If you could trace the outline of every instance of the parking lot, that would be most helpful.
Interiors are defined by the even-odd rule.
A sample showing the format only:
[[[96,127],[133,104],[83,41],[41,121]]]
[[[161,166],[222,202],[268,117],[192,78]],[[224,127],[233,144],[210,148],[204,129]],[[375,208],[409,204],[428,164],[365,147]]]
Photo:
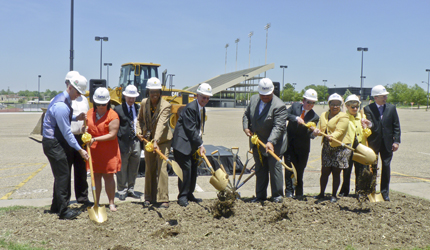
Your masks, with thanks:
[[[43,152],[41,144],[27,137],[39,119],[42,113],[33,113],[22,112],[18,113],[0,113],[0,149],[1,153],[0,164],[0,206],[18,205],[18,204],[39,206],[50,205],[52,194],[53,177],[49,163]],[[428,165],[430,158],[430,151],[429,147],[430,131],[428,124],[430,120],[430,112],[426,112],[425,109],[398,109],[402,132],[402,141],[398,152],[394,154],[392,165],[391,190],[430,199],[430,169]],[[242,122],[243,108],[207,108],[208,117],[204,137],[204,143],[228,148],[239,147],[239,155],[244,163],[246,152],[249,148],[248,139],[242,131]],[[320,157],[321,151],[321,138],[316,138],[312,142],[309,160],[304,176],[304,192],[308,194],[314,194],[319,192],[319,180],[321,165]],[[202,176],[198,178],[198,186],[195,196],[203,198],[216,198],[216,191],[209,183],[209,177]],[[245,185],[240,190],[242,197],[250,197],[254,195],[255,179],[253,178]],[[177,193],[177,177],[170,177],[169,182],[170,199],[175,201]],[[144,189],[144,178],[138,178],[135,190],[142,193]],[[319,114],[323,112],[322,105],[317,105],[314,110]],[[330,181],[326,191],[331,192]],[[101,202],[106,202],[107,198],[102,196]],[[354,189],[354,181],[350,187]],[[352,181],[356,177],[352,175]],[[71,200],[74,201],[74,193]]]

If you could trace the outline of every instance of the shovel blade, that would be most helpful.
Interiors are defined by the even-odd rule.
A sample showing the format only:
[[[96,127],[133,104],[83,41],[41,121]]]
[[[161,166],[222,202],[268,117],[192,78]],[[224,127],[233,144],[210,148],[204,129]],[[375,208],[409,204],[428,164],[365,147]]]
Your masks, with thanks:
[[[182,170],[177,162],[173,160],[170,160],[171,165],[173,170],[180,180],[183,181],[183,174]]]
[[[96,205],[95,206],[87,208],[89,216],[90,219],[98,223],[102,223],[106,221],[107,220],[107,216],[106,209],[103,205],[103,207]]]
[[[218,191],[223,191],[226,189],[228,182],[227,175],[220,169],[216,170],[213,175],[210,179],[210,184],[215,187]]]
[[[377,193],[372,193],[368,195],[369,201],[372,202],[379,202],[384,201],[383,197],[381,193],[375,194]]]

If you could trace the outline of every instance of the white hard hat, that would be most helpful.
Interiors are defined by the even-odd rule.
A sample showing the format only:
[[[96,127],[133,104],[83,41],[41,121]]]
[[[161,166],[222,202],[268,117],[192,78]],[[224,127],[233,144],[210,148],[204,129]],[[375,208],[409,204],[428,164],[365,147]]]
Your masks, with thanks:
[[[387,92],[385,87],[381,85],[377,85],[373,87],[371,91],[371,96],[387,95],[390,93],[388,92]]]
[[[345,103],[347,103],[351,101],[355,101],[361,104],[361,103],[357,95],[353,94],[351,95],[350,95],[346,98]]]
[[[150,77],[152,78],[148,79],[146,87],[148,89],[162,89],[161,81],[159,79],[155,77]]]
[[[66,74],[65,81],[69,80],[75,76],[80,75],[78,71],[70,71]]]
[[[274,90],[274,86],[272,81],[268,78],[265,78],[261,79],[258,86],[258,90],[259,94],[264,95],[268,95],[272,94]]]
[[[339,94],[335,93],[331,95],[330,95],[328,99],[328,102],[335,100],[337,100],[343,102],[343,99]]]
[[[129,85],[124,89],[126,90],[122,92],[123,95],[129,97],[138,97],[139,95],[139,94],[136,87],[133,85]]]
[[[313,89],[309,89],[304,93],[303,98],[304,98],[308,100],[314,101],[318,101],[317,92]]]
[[[98,104],[105,104],[109,102],[110,98],[109,92],[108,89],[107,89],[103,87],[100,87],[95,90],[93,97],[94,102]]]
[[[204,83],[200,84],[197,90],[197,93],[208,96],[212,96],[213,95],[212,92],[212,87],[207,83]]]
[[[84,76],[80,75],[74,75],[73,77],[69,79],[70,84],[81,94],[85,94],[87,86],[87,80]]]

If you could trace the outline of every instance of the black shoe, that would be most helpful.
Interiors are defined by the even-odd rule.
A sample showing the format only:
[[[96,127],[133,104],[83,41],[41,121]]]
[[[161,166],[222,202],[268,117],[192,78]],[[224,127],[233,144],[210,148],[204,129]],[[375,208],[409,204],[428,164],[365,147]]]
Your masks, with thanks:
[[[124,201],[125,201],[125,200],[127,196],[127,194],[119,194],[119,200]]]
[[[133,192],[128,192],[127,196],[130,197],[138,199],[140,199],[140,195],[137,194]]]
[[[272,197],[271,200],[272,202],[277,203],[282,203],[283,201],[282,197],[280,196],[276,197]]]
[[[265,201],[265,199],[255,198],[252,199],[248,201],[251,203],[260,203]]]
[[[350,194],[347,193],[344,193],[342,192],[337,195],[340,197],[346,197]]]
[[[188,196],[188,201],[199,203],[203,201],[202,199],[194,197],[195,196],[190,196],[189,198]]]
[[[94,206],[94,203],[89,201],[88,199],[87,201],[86,201],[82,203],[84,205],[81,207],[85,208]]]
[[[151,202],[149,201],[144,201],[143,205],[146,207],[149,207],[151,204]]]
[[[60,219],[63,219],[72,220],[76,218],[80,215],[81,211],[77,210],[67,209],[65,213],[61,215],[60,214]]]
[[[293,196],[292,192],[288,191],[285,192],[285,197],[288,198],[293,198]]]
[[[187,200],[185,199],[180,199],[179,201],[178,199],[178,204],[183,207],[187,207],[189,204]]]
[[[385,202],[386,201],[390,201],[390,199],[388,194],[382,194],[382,196]]]
[[[296,199],[300,201],[307,201],[307,198],[306,197],[302,195],[298,195],[297,197],[296,195]]]
[[[324,194],[319,194],[319,195],[312,197],[315,199],[316,199],[320,200],[325,198]]]
[[[338,201],[338,198],[334,196],[332,196],[330,200],[330,202],[334,203]]]

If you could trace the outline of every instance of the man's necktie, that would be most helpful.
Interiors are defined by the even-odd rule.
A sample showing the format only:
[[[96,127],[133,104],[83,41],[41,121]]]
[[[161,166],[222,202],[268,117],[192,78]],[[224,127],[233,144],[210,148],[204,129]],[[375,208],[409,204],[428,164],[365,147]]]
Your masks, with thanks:
[[[129,116],[131,120],[131,124],[130,122],[131,128],[131,138],[134,139],[135,135],[136,135],[134,123],[134,117],[132,108],[130,105],[129,110]]]
[[[380,106],[379,106],[378,110],[379,108],[380,117],[382,120],[384,106],[382,105]]]
[[[303,110],[300,117],[302,119],[304,119],[305,114],[305,110]]]
[[[200,131],[201,129],[201,133],[203,136],[204,124],[203,126],[204,122],[203,110],[202,108],[200,112],[201,118],[200,116],[201,120],[201,128]]]

